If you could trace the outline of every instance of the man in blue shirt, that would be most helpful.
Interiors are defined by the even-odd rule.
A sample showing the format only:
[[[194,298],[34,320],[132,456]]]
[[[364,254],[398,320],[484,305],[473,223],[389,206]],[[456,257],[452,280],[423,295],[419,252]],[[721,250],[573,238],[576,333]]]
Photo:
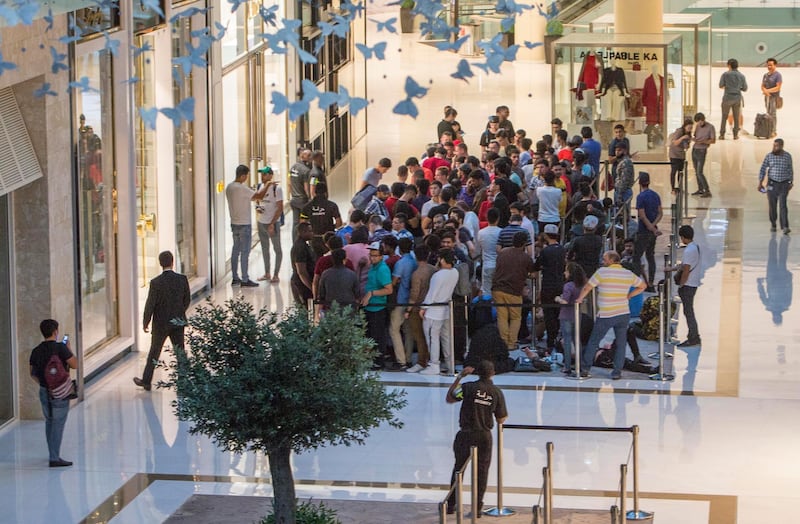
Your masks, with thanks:
[[[388,370],[392,371],[404,371],[410,367],[413,344],[406,327],[404,314],[409,300],[411,281],[412,275],[418,266],[415,256],[412,252],[413,244],[413,238],[403,237],[398,240],[398,246],[401,257],[394,265],[392,276],[392,286],[397,290],[396,303],[401,305],[395,306],[391,312],[389,329],[396,361]],[[405,335],[406,341],[405,345],[401,334],[401,328]]]
[[[649,188],[650,182],[650,175],[646,172],[640,172],[638,181],[640,186],[640,192],[636,200],[636,207],[638,215],[638,229],[636,234],[633,264],[636,275],[642,276],[641,260],[643,253],[646,257],[648,266],[648,291],[652,291],[656,268],[655,263],[655,251],[656,237],[663,233],[657,228],[663,214],[662,206],[660,197],[656,192]]]
[[[761,87],[761,91],[765,98],[765,105],[767,113],[772,117],[771,122],[771,132],[769,136],[771,138],[776,137],[777,121],[777,106],[782,84],[782,75],[777,69],[777,62],[775,58],[768,58],[766,62],[768,71],[763,77]]]
[[[581,135],[584,140],[581,146],[587,156],[587,163],[593,167],[595,175],[600,172],[600,160],[602,148],[601,144],[597,140],[593,139],[593,133],[592,128],[588,126],[584,126],[581,130]]]

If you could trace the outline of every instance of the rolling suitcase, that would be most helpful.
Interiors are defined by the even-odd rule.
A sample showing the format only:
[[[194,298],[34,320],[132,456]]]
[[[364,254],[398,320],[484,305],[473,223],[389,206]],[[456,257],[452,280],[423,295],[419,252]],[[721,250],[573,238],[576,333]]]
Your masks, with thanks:
[[[760,113],[756,115],[754,126],[754,136],[758,138],[769,138],[773,127],[772,124],[773,121],[771,116],[768,114]]]

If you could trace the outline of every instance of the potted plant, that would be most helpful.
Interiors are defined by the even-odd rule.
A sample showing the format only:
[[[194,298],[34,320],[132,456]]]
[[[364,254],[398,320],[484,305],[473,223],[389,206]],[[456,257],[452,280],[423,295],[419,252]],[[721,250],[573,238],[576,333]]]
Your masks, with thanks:
[[[400,7],[400,15],[401,33],[412,33],[414,30],[414,21],[415,15],[411,12],[415,6],[415,0],[403,0]]]
[[[556,19],[552,19],[547,22],[545,30],[544,43],[544,48],[546,61],[547,65],[552,63],[551,52],[553,46],[553,42],[563,36],[564,27],[562,22]]]

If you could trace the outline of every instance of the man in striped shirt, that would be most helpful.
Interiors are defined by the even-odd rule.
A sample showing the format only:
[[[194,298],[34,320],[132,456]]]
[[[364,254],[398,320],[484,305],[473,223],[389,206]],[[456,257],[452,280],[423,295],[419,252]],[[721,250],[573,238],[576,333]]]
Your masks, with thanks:
[[[630,318],[629,299],[642,293],[646,287],[646,283],[633,273],[620,265],[620,255],[614,251],[606,251],[603,256],[603,266],[594,273],[582,290],[576,301],[580,303],[594,289],[596,290],[598,310],[591,336],[582,354],[581,367],[581,377],[588,378],[592,363],[600,342],[610,328],[614,330],[616,347],[614,358],[614,366],[611,376],[612,380],[620,379],[625,357],[627,342],[627,330]]]
[[[779,138],[774,141],[772,152],[767,154],[760,169],[759,178],[759,191],[766,187],[769,207],[769,217],[771,224],[771,231],[775,233],[778,216],[778,207],[780,207],[780,225],[783,233],[788,235],[790,231],[788,220],[787,200],[788,194],[793,186],[793,167],[791,154],[784,151],[784,140]]]

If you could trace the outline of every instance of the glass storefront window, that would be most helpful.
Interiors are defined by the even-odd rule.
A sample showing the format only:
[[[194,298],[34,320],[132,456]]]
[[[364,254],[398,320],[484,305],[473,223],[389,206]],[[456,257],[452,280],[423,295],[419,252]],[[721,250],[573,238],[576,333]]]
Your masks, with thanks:
[[[222,8],[220,15],[222,25],[228,28],[225,34],[221,40],[221,55],[223,67],[247,51],[246,24],[246,17],[247,9],[246,4],[242,4],[234,13],[231,13],[229,8]]]
[[[79,122],[76,149],[79,184],[79,238],[83,336],[82,345],[86,356],[108,339],[118,334],[116,256],[113,221],[116,192],[116,182],[114,177],[113,134],[113,84],[112,55],[107,49],[79,55],[76,59],[76,78],[88,77],[91,85],[98,90],[73,90],[75,112],[74,119]]]
[[[233,180],[235,169],[239,164],[249,165],[249,127],[250,123],[249,106],[250,95],[248,86],[249,72],[249,63],[245,63],[223,76],[222,87],[222,99],[228,101],[223,113],[224,145],[223,157],[224,173],[223,178],[226,184]],[[226,208],[219,211],[225,215],[224,229],[226,241],[229,242],[230,230],[230,218]]]
[[[268,105],[260,110],[266,112],[266,163],[276,169],[280,176],[285,177],[288,173],[288,162],[286,145],[287,129],[287,119],[285,114],[277,115],[272,114]],[[270,100],[272,91],[286,93],[286,66],[285,55],[279,55],[266,52],[262,55],[264,60],[265,86],[266,98]]]
[[[182,119],[180,126],[174,128],[175,160],[175,220],[177,251],[176,256],[176,270],[190,277],[197,275],[197,264],[195,240],[194,177],[194,148],[193,143],[194,123]],[[181,18],[173,24],[172,39],[172,49],[173,57],[180,57],[186,48],[186,44],[191,42],[191,33],[192,27],[191,18]],[[183,77],[182,67],[173,63],[174,72],[173,79],[173,99],[176,106],[183,100],[193,96],[193,73]]]

